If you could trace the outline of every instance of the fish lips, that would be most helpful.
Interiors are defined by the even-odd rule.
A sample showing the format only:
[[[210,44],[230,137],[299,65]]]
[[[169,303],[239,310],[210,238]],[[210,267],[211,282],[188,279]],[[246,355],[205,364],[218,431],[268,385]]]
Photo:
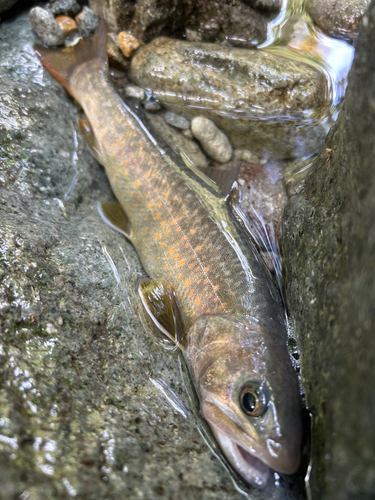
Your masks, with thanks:
[[[229,421],[228,416],[215,403],[211,402],[204,402],[201,407],[203,415],[210,425],[217,440],[226,457],[230,463],[241,476],[250,484],[259,489],[266,488],[272,469],[278,473],[291,474],[295,473],[298,468],[300,460],[300,453],[295,453],[290,456],[279,441],[268,438],[264,444],[260,443],[255,431],[251,432],[247,432],[243,430],[236,424],[232,421]]]

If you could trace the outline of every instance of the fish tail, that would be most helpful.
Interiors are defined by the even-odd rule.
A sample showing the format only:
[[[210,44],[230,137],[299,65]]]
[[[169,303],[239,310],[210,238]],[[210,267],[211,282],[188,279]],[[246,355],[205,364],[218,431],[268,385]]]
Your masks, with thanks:
[[[49,49],[39,44],[34,44],[34,49],[38,57],[51,74],[57,78],[71,95],[76,98],[75,92],[72,83],[72,77],[77,68],[92,61],[97,65],[99,63],[104,71],[107,69],[106,34],[107,30],[105,21],[102,20],[94,36],[90,37],[83,37],[79,42],[72,46],[62,49]]]

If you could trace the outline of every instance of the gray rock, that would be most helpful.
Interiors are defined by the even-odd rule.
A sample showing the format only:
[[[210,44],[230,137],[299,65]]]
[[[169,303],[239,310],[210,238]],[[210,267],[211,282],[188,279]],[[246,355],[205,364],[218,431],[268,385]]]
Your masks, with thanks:
[[[155,112],[160,110],[161,108],[161,106],[159,102],[154,99],[154,98],[151,97],[141,103],[143,104],[145,110],[149,112]]]
[[[0,13],[4,12],[12,7],[19,0],[0,0]]]
[[[224,133],[220,131],[216,125],[211,120],[198,116],[191,121],[191,130],[195,138],[199,141],[207,155],[220,163],[225,163],[229,162],[232,156],[232,147],[228,139]]]
[[[203,41],[228,40],[232,45],[245,47],[254,46],[266,40],[267,32],[267,19],[254,10],[238,0],[176,0],[165,0],[159,3],[152,0],[139,0],[135,2],[131,0],[90,0],[89,6],[101,17],[107,20],[111,30],[116,31],[124,30],[131,31],[136,37],[145,41],[149,41],[162,34],[177,34],[186,29],[201,33]]]
[[[375,455],[374,398],[375,376],[375,318],[374,314],[375,292],[375,174],[374,166],[375,138],[375,5],[373,1],[368,12],[364,17],[356,43],[356,52],[349,79],[344,106],[305,182],[304,192],[291,198],[284,213],[283,242],[287,301],[292,314],[293,326],[301,353],[301,374],[307,405],[312,413],[312,467],[309,486],[313,498],[324,500],[369,500],[374,498],[375,484]]]
[[[65,36],[62,30],[55,20],[51,12],[46,10],[39,7],[36,7],[31,10],[29,15],[31,24],[34,31],[38,36],[41,40],[43,44],[49,47],[53,47],[61,45],[64,43]]]
[[[99,18],[92,9],[88,9],[85,5],[77,18],[77,22],[79,19],[79,30],[82,35],[86,36],[91,34],[95,31],[99,24]]]
[[[306,9],[316,24],[326,33],[332,36],[349,40],[353,40],[358,34],[359,25],[366,10],[370,4],[370,0],[309,0],[306,4]]]
[[[190,121],[180,115],[178,115],[172,112],[166,112],[164,115],[164,119],[168,124],[180,129],[189,129],[190,127]]]
[[[182,380],[179,353],[165,353],[140,321],[136,291],[142,268],[131,244],[102,223],[96,209],[97,200],[113,198],[104,171],[90,155],[77,129],[78,108],[60,84],[43,69],[32,49],[34,38],[27,15],[1,24],[0,53],[0,359],[0,500],[19,498],[47,500],[70,497],[106,500],[142,498],[146,500],[181,498],[185,500],[244,499],[237,487],[243,488],[251,500],[298,500],[303,498],[303,479],[283,477],[279,486],[271,484],[264,492],[251,490],[230,475],[205,444],[206,430],[196,410],[188,379]],[[180,404],[173,408],[165,397]],[[212,440],[213,450],[221,454]]]
[[[145,99],[146,94],[143,88],[132,85],[127,85],[125,88],[125,93],[126,97],[136,98],[137,99],[141,100]]]
[[[292,158],[314,153],[325,138],[325,130],[319,121],[328,113],[328,107],[325,75],[311,66],[289,58],[259,50],[255,51],[226,47],[215,44],[186,42],[159,37],[148,45],[141,47],[131,61],[131,78],[137,85],[150,90],[166,109],[192,118],[198,115],[211,119],[228,137],[235,149],[249,149],[260,157],[266,153],[282,158]]]
[[[279,12],[281,8],[282,2],[282,0],[242,0],[243,2],[244,3],[248,5],[254,9],[263,12],[272,13]]]
[[[65,14],[71,16],[73,16],[80,12],[81,8],[80,4],[75,0],[56,0],[50,2],[47,6],[56,17],[56,15]]]
[[[208,164],[206,157],[197,144],[193,141],[187,138],[174,128],[168,125],[161,116],[148,114],[147,117],[148,126],[160,135],[162,138],[179,157],[182,151],[191,162],[198,168],[205,168]]]

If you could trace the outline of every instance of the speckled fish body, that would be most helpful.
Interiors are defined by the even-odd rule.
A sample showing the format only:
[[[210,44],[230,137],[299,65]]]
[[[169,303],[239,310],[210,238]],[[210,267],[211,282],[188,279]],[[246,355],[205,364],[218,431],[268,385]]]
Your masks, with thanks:
[[[286,347],[286,334],[283,311],[271,280],[242,226],[213,187],[188,167],[176,162],[162,150],[137,117],[122,101],[109,83],[102,33],[64,52],[48,50],[38,46],[36,50],[44,65],[58,78],[81,105],[89,122],[88,137],[92,151],[105,168],[113,190],[129,221],[127,235],[135,247],[146,271],[154,283],[167,283],[172,291],[171,299],[178,311],[181,327],[178,336],[200,400],[202,413],[209,423],[230,463],[249,483],[263,488],[268,480],[270,468],[286,474],[295,472],[300,461],[301,434],[299,396],[297,384]],[[161,299],[157,286],[147,298],[151,301]]]

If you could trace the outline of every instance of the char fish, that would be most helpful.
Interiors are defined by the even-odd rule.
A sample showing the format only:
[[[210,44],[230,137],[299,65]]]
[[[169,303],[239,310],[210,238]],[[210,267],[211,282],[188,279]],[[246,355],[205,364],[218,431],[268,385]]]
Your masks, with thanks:
[[[138,118],[119,97],[109,82],[105,42],[106,30],[103,22],[95,36],[80,40],[76,46],[54,51],[37,44],[34,49],[44,65],[82,106],[86,118],[79,121],[80,128],[93,154],[104,167],[119,203],[100,203],[101,214],[108,223],[121,232],[133,243],[150,278],[139,283],[139,293],[144,307],[161,332],[181,347],[198,395],[202,414],[209,424],[229,462],[247,482],[259,488],[266,486],[271,470],[287,474],[295,473],[299,465],[301,450],[301,415],[298,385],[286,346],[286,330],[283,309],[271,279],[246,231],[238,210],[236,217],[219,186],[191,165],[179,162],[163,151]]]

